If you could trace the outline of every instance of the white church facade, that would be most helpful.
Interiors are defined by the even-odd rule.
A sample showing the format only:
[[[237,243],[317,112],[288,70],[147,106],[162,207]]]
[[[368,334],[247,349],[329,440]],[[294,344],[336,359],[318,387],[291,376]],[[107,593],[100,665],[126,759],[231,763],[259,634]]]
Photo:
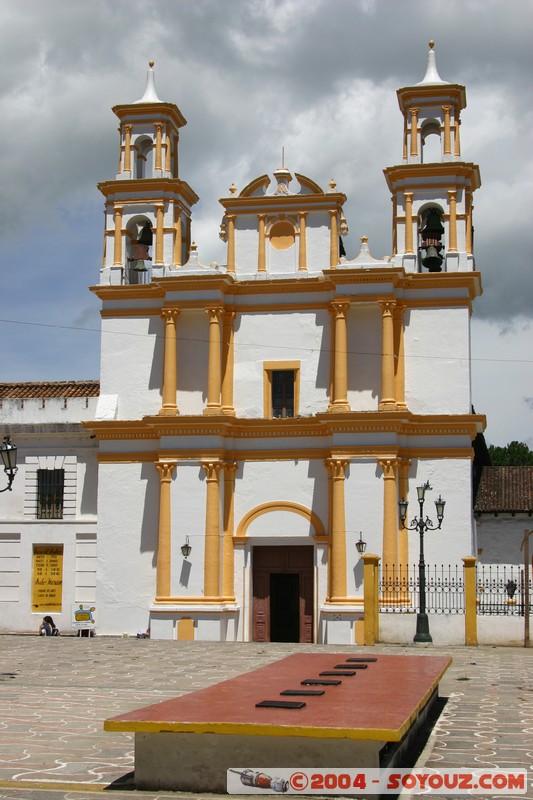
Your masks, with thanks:
[[[355,259],[343,254],[345,196],[332,181],[325,187],[283,165],[223,197],[220,234],[227,246],[226,264],[202,265],[190,231],[197,194],[180,176],[179,134],[186,121],[176,105],[158,100],[151,64],[145,93],[139,101],[113,108],[120,124],[120,168],[116,177],[98,185],[105,199],[105,245],[99,283],[90,288],[101,303],[102,329],[100,390],[93,416],[83,419],[83,429],[98,462],[95,588],[98,634],[119,635],[149,628],[153,638],[176,639],[350,643],[360,641],[360,623],[364,616],[363,567],[356,545],[360,540],[398,575],[418,558],[418,538],[401,527],[397,500],[408,496],[412,513],[417,510],[416,487],[428,481],[447,500],[445,528],[426,538],[426,561],[456,563],[476,552],[472,499],[472,441],[484,427],[484,416],[472,414],[470,379],[470,315],[481,285],[472,249],[472,196],[481,183],[477,166],[462,159],[459,135],[460,113],[466,104],[464,87],[440,79],[431,42],[426,73],[421,83],[397,91],[404,122],[402,162],[384,170],[392,201],[392,254],[384,260],[372,258],[365,236]]]

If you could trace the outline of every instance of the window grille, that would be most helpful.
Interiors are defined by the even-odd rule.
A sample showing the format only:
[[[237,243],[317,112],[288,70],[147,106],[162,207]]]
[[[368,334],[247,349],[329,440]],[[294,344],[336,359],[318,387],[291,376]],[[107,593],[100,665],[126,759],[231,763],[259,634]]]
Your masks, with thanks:
[[[64,469],[39,469],[37,472],[37,519],[63,519],[64,488],[64,479],[65,473]]]
[[[273,370],[271,379],[272,383],[272,417],[294,417],[294,396],[295,374],[294,370]]]

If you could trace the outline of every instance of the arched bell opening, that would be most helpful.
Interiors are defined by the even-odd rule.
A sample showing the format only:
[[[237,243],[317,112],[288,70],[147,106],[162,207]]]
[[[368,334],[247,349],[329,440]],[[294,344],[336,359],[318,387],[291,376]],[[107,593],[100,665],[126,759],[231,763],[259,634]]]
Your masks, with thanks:
[[[153,176],[153,154],[154,144],[152,139],[148,136],[142,135],[135,140],[134,148],[136,153],[135,164],[135,178],[139,179],[148,178]]]
[[[419,214],[419,246],[418,250],[419,270],[422,272],[425,268],[430,272],[441,272],[444,259],[443,253],[444,247],[442,240],[445,231],[442,219],[444,212],[442,208],[434,203],[420,209]]]
[[[442,157],[441,127],[438,120],[435,119],[425,120],[421,128],[421,163],[427,163],[442,162]]]
[[[150,254],[153,240],[152,223],[145,215],[136,215],[129,220],[126,227],[127,237],[126,251],[127,263],[127,271],[128,283],[133,284],[141,284],[150,282],[151,265],[152,258]]]

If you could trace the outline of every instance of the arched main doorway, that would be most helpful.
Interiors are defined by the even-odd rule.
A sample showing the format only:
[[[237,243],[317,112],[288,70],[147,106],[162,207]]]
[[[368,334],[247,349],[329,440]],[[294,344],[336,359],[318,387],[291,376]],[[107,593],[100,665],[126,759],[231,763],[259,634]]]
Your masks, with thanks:
[[[272,642],[296,642],[311,643],[313,639],[313,572],[314,550],[313,546],[254,546],[252,553],[252,583],[253,593],[252,616],[252,637],[253,641]]]

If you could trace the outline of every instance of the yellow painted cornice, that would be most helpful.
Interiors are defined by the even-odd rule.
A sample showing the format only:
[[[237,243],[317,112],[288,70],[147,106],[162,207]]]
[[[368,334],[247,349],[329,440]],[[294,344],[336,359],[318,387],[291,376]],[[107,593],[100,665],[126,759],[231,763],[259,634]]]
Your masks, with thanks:
[[[154,121],[159,121],[165,118],[170,118],[175,124],[177,128],[185,126],[187,122],[180,110],[175,104],[162,102],[153,103],[147,102],[142,103],[128,104],[119,104],[112,107],[112,110],[119,119],[123,122],[128,119],[137,120],[140,118],[150,118]]]
[[[191,205],[195,204],[200,198],[187,183],[177,178],[162,177],[160,178],[148,178],[124,180],[118,179],[98,183],[97,187],[106,198],[117,196],[124,198],[123,202],[128,202],[127,195],[131,194],[136,195],[134,199],[138,202],[146,202],[146,197],[137,197],[140,193],[145,194],[149,193],[158,198],[165,192],[176,197],[176,199],[183,198]]]
[[[400,109],[404,113],[411,106],[415,105],[424,106],[449,103],[454,104],[458,104],[461,110],[466,107],[466,91],[464,85],[446,83],[444,84],[422,84],[404,87],[397,90],[397,96]]]
[[[315,210],[339,210],[346,203],[347,197],[344,193],[322,193],[285,195],[265,195],[250,197],[242,195],[220,198],[219,201],[227,213],[242,214],[251,213],[255,214],[261,209],[266,213],[278,214],[288,207],[296,207],[295,210],[311,207]]]
[[[101,301],[124,300],[143,300],[145,299],[152,300],[165,297],[165,293],[155,282],[150,284],[128,285],[98,285],[90,286],[89,290],[95,294]]]
[[[426,164],[405,164],[388,167],[383,170],[390,191],[394,192],[401,188],[401,190],[414,190],[428,187],[428,183],[421,183],[421,179],[433,178],[442,180],[438,185],[456,188],[463,186],[464,181],[468,182],[468,187],[472,192],[481,186],[479,166],[472,163],[450,161],[448,162],[434,162]],[[435,181],[431,181],[431,186],[436,186]],[[462,177],[463,181],[459,181]],[[397,186],[401,183],[401,187]]]
[[[163,437],[221,437],[245,441],[249,439],[301,439],[304,451],[306,438],[326,438],[336,434],[373,434],[388,433],[399,436],[467,436],[472,440],[487,427],[485,415],[468,414],[462,415],[416,415],[406,410],[332,413],[322,412],[312,417],[279,419],[244,419],[224,415],[216,416],[148,416],[136,421],[90,421],[82,423],[99,440],[158,440]],[[219,448],[210,448],[208,456],[200,445],[194,453],[188,448],[188,457],[242,458],[242,450],[223,451],[223,445]],[[368,455],[390,453],[392,446],[369,445]],[[256,451],[266,460],[279,458],[281,449]],[[346,446],[350,452],[367,453],[355,444]],[[282,448],[288,458],[295,457],[295,448]],[[183,458],[183,453],[177,448],[175,456]],[[321,458],[323,448],[314,449]],[[169,458],[169,451],[165,451],[165,457]]]

